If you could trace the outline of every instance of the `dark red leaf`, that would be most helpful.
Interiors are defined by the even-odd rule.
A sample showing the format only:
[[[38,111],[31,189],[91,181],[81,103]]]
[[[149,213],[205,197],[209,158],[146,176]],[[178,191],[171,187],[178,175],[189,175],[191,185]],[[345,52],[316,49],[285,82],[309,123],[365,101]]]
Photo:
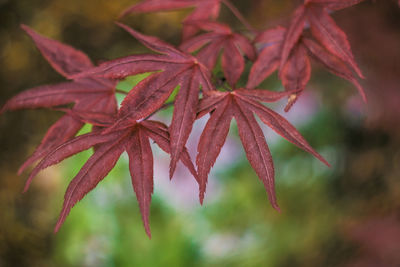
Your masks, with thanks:
[[[152,50],[160,53],[169,55],[171,57],[185,59],[188,57],[173,46],[155,37],[151,36],[144,35],[140,33],[121,23],[116,23],[118,26],[122,28],[147,47]]]
[[[133,188],[136,194],[142,216],[142,218],[147,235],[151,237],[149,222],[149,217],[151,198],[153,191],[153,157],[148,137],[144,131],[140,128],[129,138],[128,142],[125,147],[129,157],[129,166]]]
[[[62,75],[68,78],[72,75],[80,72],[86,69],[93,67],[92,63],[88,56],[82,52],[73,48],[73,47],[63,44],[59,42],[45,37],[39,34],[32,29],[25,25],[21,25],[21,27],[32,39],[42,54],[51,65],[57,71]]]
[[[266,107],[250,99],[241,98],[242,103],[246,105],[248,109],[252,111],[258,115],[262,121],[277,133],[286,139],[300,148],[313,155],[322,162],[328,166],[330,166],[328,162],[319,154],[314,150],[295,128],[294,126],[290,124],[287,120],[277,113]]]
[[[250,110],[247,109],[245,104],[244,104],[236,97],[233,111],[235,119],[238,125],[239,135],[248,159],[251,165],[263,183],[268,193],[268,197],[271,204],[276,210],[280,211],[276,198],[274,179],[274,168],[271,154],[262,131]]]
[[[112,170],[125,148],[124,145],[127,139],[121,137],[116,140],[110,141],[100,146],[84,165],[69,185],[65,194],[63,207],[58,220],[54,231],[58,233],[58,231],[68,215],[72,207],[88,193],[97,186],[100,181],[104,179],[107,174]]]
[[[289,27],[286,32],[283,44],[282,45],[281,57],[280,66],[280,71],[282,70],[285,65],[287,60],[289,57],[292,50],[295,46],[296,44],[299,40],[305,26],[306,20],[306,9],[304,6],[300,6],[294,13],[290,24]]]
[[[184,42],[180,47],[183,50],[189,52],[193,52],[205,45],[208,45],[198,53],[197,58],[210,69],[214,68],[220,50],[223,50],[222,59],[222,66],[226,79],[231,86],[235,85],[243,72],[245,63],[242,53],[244,53],[249,59],[254,60],[255,58],[255,49],[249,40],[245,37],[237,33],[233,33],[229,26],[215,22],[205,21],[194,21],[190,24],[201,29],[207,31],[212,31],[212,34],[208,33],[195,37]]]
[[[356,62],[355,61],[346,35],[336,24],[325,9],[313,7],[309,7],[307,11],[307,17],[310,23],[311,30],[314,37],[331,53],[350,65],[357,73],[363,79],[363,75]]]
[[[135,121],[148,116],[158,109],[167,100],[169,96],[180,81],[180,75],[184,73],[188,68],[183,68],[176,73],[175,70],[170,71],[170,70],[154,74],[141,81],[125,98],[121,105],[120,111],[119,112],[120,122],[125,121],[129,123],[127,120]]]
[[[164,124],[159,122],[153,121],[143,121],[141,124],[146,128],[148,136],[164,151],[169,154],[171,153],[171,148],[169,132],[168,127]],[[184,147],[180,159],[185,166],[186,166],[193,176],[199,183],[198,178],[197,172],[194,166],[186,147]]]
[[[238,89],[229,93],[215,92],[206,94],[199,104],[198,112],[200,117],[209,111],[211,115],[200,138],[198,146],[197,164],[200,183],[200,201],[203,201],[205,191],[209,172],[214,164],[226,139],[232,117],[235,117],[238,125],[239,132],[248,160],[259,177],[263,182],[268,193],[271,203],[274,208],[279,209],[276,200],[274,188],[274,170],[271,156],[263,134],[252,113],[257,113],[261,120],[279,134],[302,149],[312,154],[324,163],[329,165],[318,153],[314,151],[304,138],[300,134],[290,123],[281,116],[258,102],[274,102],[292,93],[291,91],[283,92],[273,92],[265,90],[253,89]]]
[[[153,186],[153,159],[149,141],[149,138],[153,139],[165,152],[170,153],[171,147],[168,129],[164,124],[153,121],[142,121],[144,122],[131,124],[131,127],[121,131],[114,131],[104,135],[105,130],[101,131],[95,131],[91,133],[79,136],[61,145],[45,156],[32,172],[25,186],[25,191],[28,189],[29,185],[38,172],[43,169],[58,163],[67,158],[91,147],[95,147],[94,153],[85,164],[70,184],[65,195],[65,199],[62,212],[56,226],[55,231],[58,231],[73,206],[89,192],[109,173],[116,163],[122,152],[126,150],[129,156],[129,163],[133,186],[139,203],[146,231],[150,237],[150,230],[148,220],[149,208]],[[180,159],[193,175],[197,181],[198,179],[197,173],[185,146],[182,150]],[[83,113],[78,114],[85,115],[91,119],[99,117],[93,114]],[[100,115],[101,119],[109,120],[109,115]],[[105,122],[106,125],[111,123]]]
[[[81,121],[75,119],[69,115],[65,115],[50,127],[42,140],[40,145],[36,148],[34,152],[21,166],[18,171],[19,175],[29,166],[39,160],[45,156],[58,146],[66,142],[74,137],[78,132],[82,128],[83,124]]]
[[[241,88],[243,89],[238,89],[234,91],[234,94],[242,97],[252,99],[256,101],[267,102],[267,103],[274,102],[275,102],[291,94],[292,93],[287,91],[283,92],[276,92],[267,90],[259,89],[245,89]]]
[[[352,72],[345,63],[338,58],[331,54],[325,49],[310,39],[304,38],[303,42],[312,55],[316,60],[324,65],[330,72],[351,82],[357,89],[365,102],[367,101],[367,99],[364,90],[357,80]]]
[[[180,157],[182,151],[190,134],[194,122],[196,117],[198,99],[199,89],[198,87],[201,82],[201,75],[199,67],[196,67],[192,70],[188,71],[187,75],[181,75],[181,87],[175,99],[174,111],[170,128],[171,148],[170,178],[173,174],[177,163]]]
[[[322,4],[327,8],[330,10],[339,10],[347,8],[357,4],[365,0],[311,0],[310,2],[317,4]]]
[[[29,188],[30,182],[31,184],[33,178],[42,170],[48,167],[58,163],[67,158],[82,151],[86,150],[95,145],[98,144],[110,141],[115,139],[118,134],[114,133],[106,135],[101,135],[94,133],[91,133],[79,136],[64,143],[53,150],[43,158],[41,162],[34,168],[29,177],[26,183],[24,190],[25,191]]]
[[[244,70],[245,63],[243,58],[240,52],[234,44],[230,42],[227,42],[224,46],[223,50],[222,61],[222,68],[223,68],[226,79],[228,82],[233,88],[235,84],[236,84]]]
[[[201,100],[198,105],[197,112],[197,119],[200,118],[215,109],[216,106],[222,101],[223,101],[226,96],[226,93],[217,91],[212,91],[204,96]]]
[[[161,41],[156,38],[143,35],[135,31],[124,25],[119,24],[121,26],[146,46],[155,51],[165,53],[165,57],[149,56],[154,58],[150,61],[148,56],[132,56],[125,58],[104,63],[98,67],[81,74],[76,77],[81,77],[87,75],[98,75],[108,77],[116,77],[123,78],[129,75],[136,74],[144,71],[162,71],[151,75],[132,89],[121,105],[117,122],[108,131],[127,128],[131,123],[147,117],[160,108],[170,95],[175,88],[180,85],[179,92],[176,101],[180,103],[175,105],[174,114],[170,129],[171,139],[171,152],[172,156],[171,165],[171,175],[173,174],[177,162],[189,135],[195,118],[198,100],[198,96],[200,88],[205,92],[209,91],[213,89],[210,79],[210,74],[207,68],[202,65],[192,56],[179,51],[172,46]],[[142,63],[146,66],[143,68]]]
[[[297,99],[300,94],[302,93],[310,79],[311,75],[311,67],[310,62],[307,55],[306,50],[303,45],[297,45],[293,50],[290,56],[285,65],[281,71],[281,79],[286,91],[290,91],[293,92],[289,98],[288,104],[285,108],[286,113],[290,109]]]
[[[128,8],[122,12],[121,17],[131,13],[139,13],[161,11],[175,10],[185,8],[191,7],[195,7],[194,11],[185,19],[185,21],[206,20],[210,19],[214,20],[218,17],[220,8],[220,0],[145,0]],[[184,40],[194,35],[198,30],[197,28],[192,25],[184,23],[183,38]]]
[[[113,115],[117,113],[117,103],[114,95],[115,91],[116,82],[111,80],[99,77],[86,77],[84,78],[74,78],[74,81],[61,83],[52,85],[41,86],[24,91],[10,99],[1,110],[1,112],[26,108],[57,108],[60,106],[73,103],[73,111],[66,113],[75,114],[89,112],[101,112]],[[41,36],[27,26],[23,25],[21,27],[29,34],[42,54],[58,72],[70,79],[78,73],[93,67],[92,63],[84,53],[57,41]],[[51,127],[42,141],[40,146],[36,149],[34,153],[21,167],[19,171],[20,173],[28,166],[43,157],[58,146],[74,137],[82,126],[84,121],[79,120],[79,116],[64,116]]]
[[[200,138],[198,145],[198,152],[196,160],[196,163],[198,167],[198,172],[200,183],[200,202],[203,203],[204,196],[209,173],[217,158],[223,145],[224,145],[229,129],[233,113],[230,111],[231,105],[231,101],[230,97],[225,96],[221,103],[215,106],[215,111],[211,115]]]
[[[255,87],[259,84],[270,75],[278,68],[280,63],[281,55],[282,44],[285,37],[286,29],[282,27],[277,27],[272,29],[265,31],[261,33],[255,38],[254,42],[260,45],[261,52],[259,54],[257,59],[254,63],[251,69],[246,87],[250,89]]]
[[[30,108],[44,108],[53,107],[70,103],[76,103],[84,97],[96,91],[87,84],[80,82],[67,82],[58,84],[41,86],[24,91],[15,96],[9,100],[3,107],[1,112],[9,110],[14,110]]]

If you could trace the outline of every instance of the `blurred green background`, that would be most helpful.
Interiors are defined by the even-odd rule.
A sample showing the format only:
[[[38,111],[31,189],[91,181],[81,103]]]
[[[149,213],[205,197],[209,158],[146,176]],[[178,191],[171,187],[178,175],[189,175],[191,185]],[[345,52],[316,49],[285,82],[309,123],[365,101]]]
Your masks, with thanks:
[[[396,1],[367,1],[354,7],[332,14],[336,21],[348,34],[355,56],[367,78],[363,82],[370,102],[364,105],[352,85],[326,72],[317,65],[313,66],[313,75],[307,92],[286,116],[300,131],[315,149],[325,156],[333,167],[328,168],[265,128],[265,133],[270,144],[276,169],[277,193],[282,213],[275,212],[269,205],[264,187],[247,162],[233,123],[231,134],[212,172],[204,206],[197,202],[197,187],[185,169],[179,169],[172,183],[168,178],[169,157],[155,148],[155,191],[150,216],[153,239],[149,240],[145,234],[135,196],[131,187],[126,156],[122,157],[116,167],[102,183],[74,208],[58,234],[52,234],[60,210],[66,186],[91,154],[87,151],[43,172],[37,177],[28,193],[21,194],[27,174],[16,176],[18,167],[39,143],[47,128],[60,117],[60,113],[43,110],[27,110],[2,114],[0,120],[0,266],[400,266],[400,29],[400,11]],[[30,40],[18,27],[21,22],[43,34],[83,50],[96,62],[147,50],[113,23],[119,13],[135,0],[69,0],[0,0],[0,57],[1,105],[18,92],[38,85],[58,82],[63,80],[41,56]],[[286,23],[297,1],[254,0],[250,1],[233,1],[255,28],[260,29]],[[189,11],[144,14],[126,17],[123,21],[139,31],[157,36],[174,44],[180,43],[180,21]],[[223,7],[220,18],[239,31],[244,27]],[[205,121],[199,121],[188,145],[191,153],[195,157],[196,141]],[[282,89],[275,76],[263,83],[264,88]],[[122,89],[127,89],[139,78],[132,78],[118,85]],[[158,117],[168,122],[168,111]],[[274,107],[281,113],[284,102]]]

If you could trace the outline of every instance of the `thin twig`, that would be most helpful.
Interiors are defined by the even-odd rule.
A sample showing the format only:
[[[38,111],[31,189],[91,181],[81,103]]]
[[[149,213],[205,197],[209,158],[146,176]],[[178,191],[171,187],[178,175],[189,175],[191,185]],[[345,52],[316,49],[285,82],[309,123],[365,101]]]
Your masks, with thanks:
[[[231,11],[237,18],[250,32],[255,33],[258,31],[250,25],[250,24],[244,17],[236,7],[228,0],[222,0],[221,2],[225,4],[225,6],[229,8]]]

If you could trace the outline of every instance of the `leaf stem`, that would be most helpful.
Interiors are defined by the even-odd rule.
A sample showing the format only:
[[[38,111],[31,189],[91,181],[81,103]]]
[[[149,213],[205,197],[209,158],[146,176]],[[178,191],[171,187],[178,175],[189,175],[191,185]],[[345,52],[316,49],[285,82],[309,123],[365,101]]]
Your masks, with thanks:
[[[126,95],[129,93],[127,92],[119,89],[115,89],[115,92],[118,93]]]
[[[221,2],[225,4],[225,6],[229,8],[230,10],[237,18],[250,32],[255,33],[258,31],[250,25],[250,24],[244,17],[236,7],[228,0],[222,0]]]

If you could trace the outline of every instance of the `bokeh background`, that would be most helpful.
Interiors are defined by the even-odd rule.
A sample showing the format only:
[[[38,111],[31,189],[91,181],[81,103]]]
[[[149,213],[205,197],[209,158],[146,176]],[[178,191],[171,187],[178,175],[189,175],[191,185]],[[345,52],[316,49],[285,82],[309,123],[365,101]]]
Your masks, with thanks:
[[[53,229],[62,205],[63,195],[67,185],[92,152],[87,151],[43,172],[37,177],[28,193],[21,194],[27,173],[17,177],[17,169],[40,142],[45,131],[62,114],[43,110],[28,110],[4,113],[0,118],[0,266],[400,266],[400,9],[394,0],[364,1],[354,7],[332,14],[336,21],[348,34],[355,56],[367,78],[363,82],[370,102],[364,105],[352,85],[314,65],[312,78],[306,93],[286,116],[316,149],[329,160],[333,167],[328,168],[265,128],[275,162],[278,199],[283,213],[275,212],[269,204],[264,188],[247,161],[233,124],[231,134],[212,172],[204,206],[197,202],[197,187],[188,173],[180,168],[171,183],[168,178],[169,157],[155,148],[155,191],[150,216],[153,238],[149,241],[143,228],[136,199],[131,188],[126,156],[122,157],[117,166],[99,186],[74,208],[59,233],[54,236]],[[63,80],[41,56],[31,41],[18,27],[23,22],[45,35],[82,49],[96,62],[145,51],[144,47],[113,23],[120,12],[135,1],[131,0],[0,0],[0,105],[22,90],[43,84],[55,83]],[[264,0],[240,1],[233,1],[255,28],[262,29],[277,25],[285,25],[297,2]],[[126,17],[123,21],[139,31],[157,36],[174,44],[180,43],[181,20],[188,11],[144,14]],[[220,18],[238,30],[245,28],[223,7]],[[189,143],[190,152],[195,156],[196,141],[205,121],[198,121]],[[274,75],[263,84],[264,88],[282,89]],[[118,88],[127,91],[140,76],[121,83]],[[159,118],[169,122],[169,111],[162,113]],[[284,103],[274,106],[281,114]]]

